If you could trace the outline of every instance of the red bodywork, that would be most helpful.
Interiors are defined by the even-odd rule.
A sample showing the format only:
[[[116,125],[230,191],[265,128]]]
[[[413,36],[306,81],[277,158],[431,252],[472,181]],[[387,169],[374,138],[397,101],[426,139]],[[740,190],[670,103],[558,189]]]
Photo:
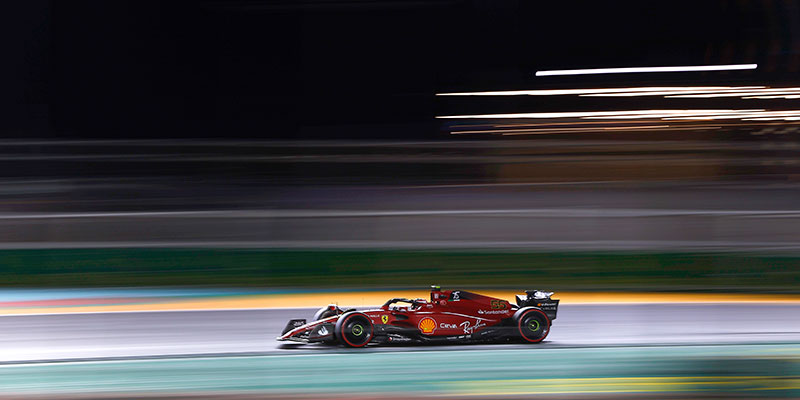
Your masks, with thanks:
[[[546,323],[544,335],[528,342],[538,342],[545,338],[551,321],[555,316],[555,307],[549,315],[536,306],[543,306],[543,303],[533,303],[513,304],[508,301],[461,290],[441,290],[434,288],[431,292],[430,299],[392,299],[380,308],[345,313],[334,306],[330,306],[329,310],[338,314],[307,323],[303,320],[298,320],[298,326],[294,327],[289,326],[277,340],[292,340],[306,342],[322,342],[339,340],[352,347],[361,347],[348,342],[346,337],[337,339],[334,328],[340,318],[346,318],[350,315],[360,314],[366,316],[371,321],[370,334],[373,341],[390,342],[399,339],[415,341],[424,341],[428,339],[475,339],[478,334],[485,330],[499,331],[502,327],[506,333],[519,331],[514,314],[530,312],[541,313]],[[550,300],[548,295],[547,301],[557,307],[558,300]]]
[[[447,336],[470,335],[488,327],[498,324],[504,319],[511,317],[514,311],[508,301],[472,293],[465,296],[463,291],[433,291],[430,301],[420,302],[418,306],[411,306],[399,307],[385,306],[379,310],[372,310],[363,312],[371,317],[374,324],[387,324],[418,329],[420,334],[427,336]],[[383,321],[385,315],[389,320]]]

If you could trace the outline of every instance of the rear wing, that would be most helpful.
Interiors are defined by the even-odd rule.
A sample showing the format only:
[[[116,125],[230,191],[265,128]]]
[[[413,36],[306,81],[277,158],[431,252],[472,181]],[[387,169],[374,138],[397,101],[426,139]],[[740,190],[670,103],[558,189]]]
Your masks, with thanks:
[[[554,292],[548,292],[536,290],[525,290],[526,295],[516,295],[516,303],[520,308],[532,306],[541,309],[547,315],[550,320],[556,320],[558,307],[560,300],[551,298]]]

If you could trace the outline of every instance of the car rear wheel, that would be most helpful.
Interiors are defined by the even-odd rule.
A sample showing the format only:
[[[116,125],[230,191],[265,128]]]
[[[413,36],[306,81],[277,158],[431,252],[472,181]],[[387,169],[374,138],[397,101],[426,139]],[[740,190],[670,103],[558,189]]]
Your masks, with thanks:
[[[529,309],[522,312],[517,319],[517,323],[520,336],[525,341],[531,343],[541,342],[547,335],[549,333],[550,323],[549,319],[544,312],[538,309]]]
[[[372,322],[365,314],[357,312],[350,312],[341,316],[337,322],[335,328],[335,333],[338,340],[343,344],[349,347],[364,347],[372,340],[374,332]]]

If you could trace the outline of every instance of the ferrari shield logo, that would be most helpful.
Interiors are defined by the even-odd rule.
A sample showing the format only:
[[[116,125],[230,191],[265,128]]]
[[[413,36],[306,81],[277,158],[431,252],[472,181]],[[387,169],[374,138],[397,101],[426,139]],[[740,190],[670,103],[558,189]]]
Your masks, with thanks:
[[[387,315],[381,315],[381,320],[383,324],[387,324],[389,319],[389,316]]]

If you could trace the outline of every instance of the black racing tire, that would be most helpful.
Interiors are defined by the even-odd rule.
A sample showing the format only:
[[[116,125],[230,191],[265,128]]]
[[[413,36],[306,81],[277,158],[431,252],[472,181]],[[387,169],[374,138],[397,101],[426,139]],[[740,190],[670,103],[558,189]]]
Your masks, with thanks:
[[[331,317],[337,315],[337,313],[336,308],[332,309],[330,305],[320,309],[316,312],[314,316],[314,320],[319,320]]]
[[[334,333],[339,342],[348,347],[364,347],[372,340],[374,333],[374,327],[369,317],[363,313],[357,312],[349,312],[342,315],[336,323]]]
[[[514,317],[520,338],[527,343],[536,343],[540,342],[546,338],[550,329],[550,321],[546,314],[541,310],[537,308],[526,308],[518,311]]]

